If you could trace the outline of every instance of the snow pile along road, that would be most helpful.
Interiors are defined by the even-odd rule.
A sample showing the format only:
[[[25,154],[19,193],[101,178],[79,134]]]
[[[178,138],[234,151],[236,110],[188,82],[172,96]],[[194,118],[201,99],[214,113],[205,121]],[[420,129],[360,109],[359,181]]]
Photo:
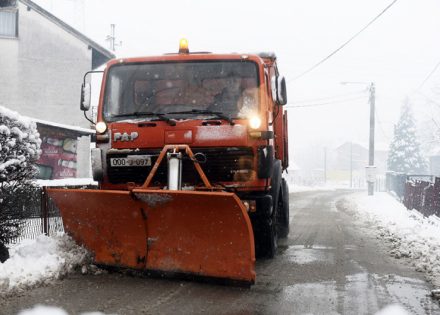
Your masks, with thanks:
[[[30,309],[24,310],[17,314],[20,315],[69,315],[66,311],[60,308],[56,307],[40,305],[38,305]],[[104,313],[98,312],[88,312],[84,313],[81,313],[81,315],[105,315]],[[114,314],[107,314],[110,315],[116,315]]]
[[[34,240],[26,240],[10,249],[10,259],[0,264],[0,295],[19,291],[36,285],[48,283],[56,279],[60,279],[65,275],[79,269],[86,273],[90,264],[91,258],[88,252],[83,248],[78,246],[71,238],[64,234],[53,237],[49,237],[42,235]]]
[[[399,258],[406,257],[410,258],[417,271],[425,272],[429,280],[436,286],[440,286],[440,220],[437,216],[432,216],[428,218],[424,217],[417,210],[407,210],[402,204],[386,193],[377,193],[373,196],[368,196],[364,194],[357,194],[350,198],[344,198],[337,201],[336,206],[339,210],[353,214],[362,220],[373,224],[377,229],[378,237],[387,241],[392,245],[393,249],[391,253],[394,257]]]

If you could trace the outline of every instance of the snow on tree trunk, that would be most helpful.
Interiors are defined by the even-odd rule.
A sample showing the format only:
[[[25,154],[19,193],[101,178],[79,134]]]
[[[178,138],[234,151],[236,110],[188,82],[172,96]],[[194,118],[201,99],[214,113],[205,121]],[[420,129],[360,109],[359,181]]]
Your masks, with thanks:
[[[417,137],[416,126],[409,100],[406,99],[401,109],[401,114],[398,122],[394,129],[394,137],[391,143],[388,158],[388,168],[390,171],[401,172],[407,174],[422,174],[427,171],[427,164],[426,160],[421,152],[420,145]]]
[[[36,190],[31,181],[36,173],[35,163],[39,157],[41,140],[35,123],[28,119],[21,116],[15,112],[0,106],[0,244],[6,244],[20,233],[21,220],[24,216],[25,209],[24,205],[34,196]]]

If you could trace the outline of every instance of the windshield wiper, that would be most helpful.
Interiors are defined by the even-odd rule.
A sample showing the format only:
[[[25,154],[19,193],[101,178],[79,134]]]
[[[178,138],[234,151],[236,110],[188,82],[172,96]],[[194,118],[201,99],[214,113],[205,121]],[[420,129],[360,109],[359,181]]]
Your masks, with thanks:
[[[117,117],[142,116],[155,116],[160,120],[167,122],[169,125],[174,126],[176,125],[176,121],[175,120],[168,117],[163,113],[159,113],[144,111],[138,111],[134,112],[126,114],[119,114],[113,115],[113,117]]]
[[[221,112],[214,111],[208,110],[204,110],[192,109],[192,110],[176,112],[170,112],[166,114],[194,114],[209,115],[213,115],[228,122],[231,125],[235,125],[235,123],[232,119],[232,118],[228,116]]]

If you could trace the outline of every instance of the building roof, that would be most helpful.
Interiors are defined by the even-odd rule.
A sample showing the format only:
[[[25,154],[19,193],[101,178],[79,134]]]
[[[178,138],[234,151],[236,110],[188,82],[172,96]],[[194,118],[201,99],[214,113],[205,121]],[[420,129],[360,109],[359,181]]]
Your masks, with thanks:
[[[343,150],[350,147],[350,144],[352,144],[354,149],[355,147],[364,150],[368,150],[369,145],[368,143],[348,142],[344,142],[344,143],[338,146],[335,150],[340,151],[338,150]],[[389,145],[385,143],[376,141],[375,144],[375,151],[377,152],[381,151],[386,152],[388,152],[389,148]]]
[[[93,49],[108,59],[115,58],[115,55],[110,51],[100,45],[72,27],[43,8],[30,0],[18,0],[22,3],[27,6],[31,9],[37,12],[51,21],[89,46],[89,47]]]
[[[53,122],[39,119],[30,117],[27,117],[31,120],[40,125],[47,126],[53,128],[63,129],[68,131],[72,131],[83,135],[89,135],[94,134],[97,132],[93,129],[83,128],[81,127],[63,124]]]

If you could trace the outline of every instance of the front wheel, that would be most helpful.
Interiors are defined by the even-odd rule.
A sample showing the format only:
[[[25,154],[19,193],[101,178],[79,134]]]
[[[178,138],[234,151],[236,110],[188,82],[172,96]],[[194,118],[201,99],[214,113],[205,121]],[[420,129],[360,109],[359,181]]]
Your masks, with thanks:
[[[256,256],[259,258],[273,258],[275,255],[278,247],[277,242],[278,237],[277,232],[276,215],[276,211],[273,211],[273,214],[269,218],[263,217],[258,218],[254,226],[254,231],[256,250]]]
[[[281,238],[286,238],[289,233],[289,216],[290,218],[289,211],[289,189],[285,179],[283,177],[281,184],[280,195],[278,199],[278,236]]]

